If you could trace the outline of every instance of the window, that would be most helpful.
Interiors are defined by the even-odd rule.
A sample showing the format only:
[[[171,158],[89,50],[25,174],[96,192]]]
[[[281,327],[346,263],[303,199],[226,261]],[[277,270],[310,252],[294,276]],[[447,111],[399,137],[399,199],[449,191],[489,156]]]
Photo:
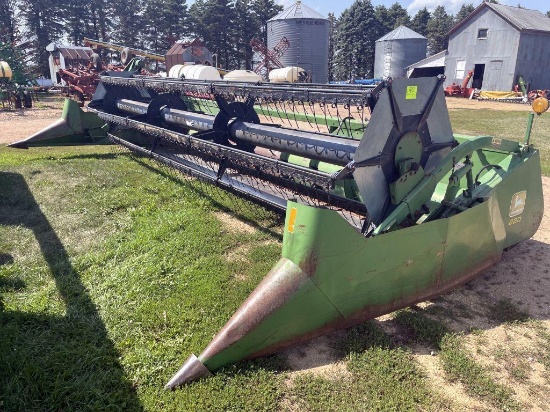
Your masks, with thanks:
[[[457,60],[456,67],[456,74],[455,78],[458,79],[462,79],[464,78],[465,68],[465,60]]]
[[[487,39],[488,29],[478,29],[478,39]]]

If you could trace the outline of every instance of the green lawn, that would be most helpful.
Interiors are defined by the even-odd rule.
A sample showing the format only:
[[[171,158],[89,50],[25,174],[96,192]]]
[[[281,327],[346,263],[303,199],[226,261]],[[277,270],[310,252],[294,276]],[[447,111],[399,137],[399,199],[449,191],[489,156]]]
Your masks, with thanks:
[[[0,147],[0,411],[148,411],[375,410],[454,410],[453,405],[429,382],[408,348],[371,322],[345,332],[334,346],[334,357],[344,363],[345,377],[338,379],[310,374],[292,375],[282,354],[229,366],[214,376],[170,393],[161,388],[191,352],[198,355],[280,256],[280,222],[259,207],[227,197],[144,160],[136,161],[127,154],[105,146],[17,150]],[[441,350],[449,364],[449,379],[469,379],[468,373],[478,373],[460,346],[460,339],[448,333],[443,324],[434,325],[402,313],[395,318],[411,327],[411,339]],[[450,113],[456,132],[476,134],[497,134],[502,137],[523,138],[526,113],[458,110]],[[550,140],[545,133],[550,127],[550,114],[536,121],[532,142],[542,149],[544,174],[550,174]],[[472,393],[494,407],[518,408],[510,398],[510,391],[482,376],[490,395]],[[230,209],[242,213],[230,226],[218,217]],[[454,363],[471,365],[464,372]]]

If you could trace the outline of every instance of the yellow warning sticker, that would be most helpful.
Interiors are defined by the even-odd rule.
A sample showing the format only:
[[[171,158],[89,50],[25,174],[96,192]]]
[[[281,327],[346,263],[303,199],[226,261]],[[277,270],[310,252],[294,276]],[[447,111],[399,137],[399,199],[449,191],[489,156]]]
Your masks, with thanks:
[[[288,232],[293,233],[294,233],[295,220],[296,220],[297,213],[297,209],[294,207],[292,208],[291,208],[287,226]]]
[[[408,100],[417,98],[417,92],[418,86],[407,86],[406,91],[406,99]]]

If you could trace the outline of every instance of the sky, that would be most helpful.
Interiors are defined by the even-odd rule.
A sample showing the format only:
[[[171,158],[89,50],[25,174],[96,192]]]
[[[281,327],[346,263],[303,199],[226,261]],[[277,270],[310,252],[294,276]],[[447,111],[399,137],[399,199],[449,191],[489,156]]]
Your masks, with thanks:
[[[441,5],[445,6],[447,13],[454,14],[459,10],[462,4],[467,3],[471,3],[477,7],[481,2],[481,0],[372,0],[373,6],[382,5],[388,7],[397,2],[407,9],[410,15],[414,15],[419,10],[425,7],[432,12],[436,7]],[[341,0],[337,1],[331,0],[303,0],[303,3],[326,17],[331,11],[338,18],[341,12],[352,5],[355,0]],[[538,10],[544,13],[550,10],[550,0],[499,0],[500,4],[515,6],[519,4],[524,8]],[[276,0],[277,3],[287,7],[295,3],[295,0]]]

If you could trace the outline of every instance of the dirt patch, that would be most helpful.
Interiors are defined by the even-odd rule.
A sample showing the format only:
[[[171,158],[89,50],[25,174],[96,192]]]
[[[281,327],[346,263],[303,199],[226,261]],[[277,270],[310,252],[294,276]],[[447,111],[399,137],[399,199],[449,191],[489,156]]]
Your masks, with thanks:
[[[256,230],[254,226],[237,218],[233,215],[225,212],[217,212],[213,214],[218,218],[222,225],[225,230],[230,233],[245,234],[254,234]]]
[[[341,360],[339,355],[336,354],[333,343],[335,340],[344,338],[342,333],[337,332],[331,335],[319,337],[305,344],[291,348],[284,352],[285,359],[292,372],[288,373],[291,380],[300,375],[307,373],[311,373],[324,378],[332,380],[340,380],[351,376],[350,372],[347,370],[345,362]]]
[[[531,111],[531,105],[519,103],[509,103],[486,100],[479,100],[455,97],[447,97],[446,100],[447,106],[449,110],[458,109],[486,109],[498,111],[524,111],[528,112]]]
[[[56,120],[61,117],[64,99],[58,96],[46,96],[33,103],[33,108],[27,109],[0,110],[0,144],[6,144],[23,139],[37,132],[50,125]]]

